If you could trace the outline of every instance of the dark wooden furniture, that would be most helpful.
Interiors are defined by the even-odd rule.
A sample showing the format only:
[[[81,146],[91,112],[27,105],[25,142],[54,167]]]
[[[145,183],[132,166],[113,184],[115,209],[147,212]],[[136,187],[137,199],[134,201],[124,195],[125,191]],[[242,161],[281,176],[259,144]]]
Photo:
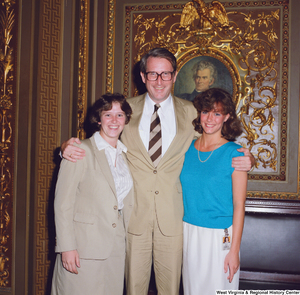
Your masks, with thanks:
[[[240,289],[258,289],[262,290],[271,289],[300,289],[300,203],[296,201],[273,201],[248,199],[246,205],[246,213],[244,230],[241,247],[241,262]]]

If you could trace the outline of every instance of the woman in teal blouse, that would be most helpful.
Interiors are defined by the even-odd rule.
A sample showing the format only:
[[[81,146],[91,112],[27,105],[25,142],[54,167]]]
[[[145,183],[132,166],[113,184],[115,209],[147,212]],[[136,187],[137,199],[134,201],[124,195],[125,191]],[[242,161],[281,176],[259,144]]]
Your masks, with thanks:
[[[241,126],[235,112],[235,106],[229,93],[221,89],[213,88],[202,93],[194,99],[194,104],[199,115],[193,122],[196,131],[203,135],[193,141],[186,154],[181,176],[183,191],[184,213],[183,282],[185,295],[198,294],[215,295],[215,290],[238,290],[239,274],[239,253],[244,221],[245,206],[247,183],[247,173],[234,170],[231,166],[232,158],[241,155],[237,150],[240,146],[233,142],[242,132]]]

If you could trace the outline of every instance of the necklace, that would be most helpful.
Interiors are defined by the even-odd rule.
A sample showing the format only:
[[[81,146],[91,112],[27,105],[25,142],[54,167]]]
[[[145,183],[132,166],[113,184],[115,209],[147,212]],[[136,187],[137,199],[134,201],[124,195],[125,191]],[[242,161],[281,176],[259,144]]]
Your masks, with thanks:
[[[198,158],[201,163],[204,163],[205,162],[210,158],[214,151],[217,147],[221,141],[222,137],[221,137],[220,141],[216,144],[214,149],[212,150],[210,154],[207,158],[207,159],[203,161],[201,160],[199,152],[200,148],[200,140],[199,138],[198,151]]]

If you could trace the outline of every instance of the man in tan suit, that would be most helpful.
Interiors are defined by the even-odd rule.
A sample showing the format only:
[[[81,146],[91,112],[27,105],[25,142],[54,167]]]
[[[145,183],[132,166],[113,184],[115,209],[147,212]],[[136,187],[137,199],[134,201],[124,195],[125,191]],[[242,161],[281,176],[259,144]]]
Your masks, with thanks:
[[[121,139],[128,149],[127,154],[129,165],[133,176],[135,191],[135,202],[128,229],[128,242],[126,268],[126,278],[127,294],[134,295],[145,295],[148,291],[152,262],[153,262],[157,287],[159,295],[175,295],[179,293],[182,258],[182,226],[183,208],[181,186],[179,178],[184,159],[184,155],[191,143],[195,133],[191,122],[196,116],[196,111],[191,102],[174,97],[171,93],[172,87],[176,80],[176,58],[168,50],[161,48],[156,48],[149,51],[141,60],[141,77],[146,86],[148,92],[144,95],[128,99],[133,111],[130,123],[124,128]],[[155,104],[159,104],[158,114],[161,124],[162,142],[161,159],[156,167],[148,154],[150,126]],[[71,145],[75,139],[71,139],[63,145],[63,156],[71,161],[75,161],[83,156],[82,152]],[[251,157],[248,150],[242,149],[248,156],[236,158],[233,164],[236,169],[251,170]]]

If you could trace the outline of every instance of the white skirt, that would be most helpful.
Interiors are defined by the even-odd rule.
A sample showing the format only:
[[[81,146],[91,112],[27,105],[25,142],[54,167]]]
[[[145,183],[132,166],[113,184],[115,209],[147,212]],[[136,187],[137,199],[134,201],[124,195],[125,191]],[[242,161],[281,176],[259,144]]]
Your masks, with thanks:
[[[224,229],[214,229],[199,227],[183,222],[183,269],[182,273],[184,293],[186,295],[215,295],[217,290],[238,290],[239,282],[239,269],[230,284],[227,278],[229,274],[229,270],[224,274],[224,261],[229,250],[223,250],[223,246],[222,243],[224,235]],[[232,226],[227,230],[232,238]]]

